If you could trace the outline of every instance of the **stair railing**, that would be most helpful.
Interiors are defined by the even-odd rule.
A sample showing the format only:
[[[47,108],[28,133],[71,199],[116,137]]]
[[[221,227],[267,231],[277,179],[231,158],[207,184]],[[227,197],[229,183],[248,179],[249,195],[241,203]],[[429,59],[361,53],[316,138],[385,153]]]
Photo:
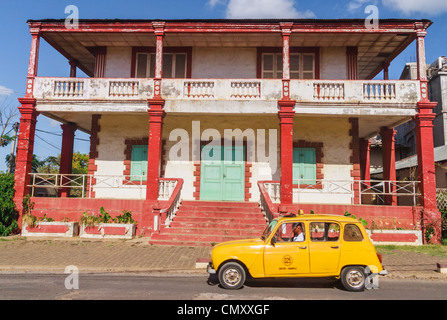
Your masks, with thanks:
[[[275,218],[275,215],[278,211],[278,207],[274,204],[266,187],[266,184],[277,183],[279,183],[279,181],[258,181],[258,186],[260,190],[260,205],[261,209],[263,212],[265,217],[269,222]]]
[[[169,181],[177,181],[174,190],[173,190],[169,199],[166,204],[160,209],[159,214],[158,220],[159,224],[158,230],[159,232],[164,228],[169,227],[177,212],[180,206],[181,202],[181,193],[184,180],[179,178],[178,179],[170,178],[160,178],[159,180],[164,182]]]

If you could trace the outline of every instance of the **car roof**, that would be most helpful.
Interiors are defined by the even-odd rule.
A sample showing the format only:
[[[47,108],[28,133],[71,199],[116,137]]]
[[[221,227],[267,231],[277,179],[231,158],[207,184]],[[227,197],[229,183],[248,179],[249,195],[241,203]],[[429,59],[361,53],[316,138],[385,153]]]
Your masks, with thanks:
[[[359,221],[353,218],[345,216],[338,215],[324,214],[301,214],[303,215],[285,216],[279,217],[278,221],[294,221],[301,220],[299,221],[308,220],[319,221],[328,220],[341,222],[360,223]]]

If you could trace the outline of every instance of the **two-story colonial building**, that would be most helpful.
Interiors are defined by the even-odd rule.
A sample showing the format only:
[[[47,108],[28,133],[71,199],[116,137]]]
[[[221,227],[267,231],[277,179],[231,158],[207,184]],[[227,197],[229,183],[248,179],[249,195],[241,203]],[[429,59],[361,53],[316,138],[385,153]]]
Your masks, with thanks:
[[[152,242],[180,239],[183,243],[216,242],[232,237],[249,236],[242,231],[263,229],[266,220],[283,212],[302,210],[337,214],[352,213],[382,227],[425,228],[434,226],[439,239],[440,217],[436,207],[432,134],[433,106],[427,96],[424,37],[431,22],[426,20],[381,20],[377,29],[365,27],[363,20],[288,20],[81,20],[77,28],[67,28],[63,20],[29,20],[32,39],[26,96],[20,99],[21,121],[16,170],[16,203],[21,209],[22,199],[30,192],[36,215],[46,213],[57,218],[69,217],[76,220],[86,211],[97,212],[101,206],[115,214],[125,209],[132,211],[138,223],[138,233],[152,237]],[[30,174],[37,114],[61,121],[63,130],[60,175]],[[394,127],[412,119],[417,122],[419,181],[396,181],[394,161]],[[38,77],[39,43],[42,38],[69,60],[71,70],[69,78]],[[417,44],[418,80],[388,80],[388,65],[415,40]],[[88,175],[71,175],[74,132],[80,130],[92,135]],[[384,181],[370,181],[368,166],[368,138],[382,134],[384,151]],[[38,188],[57,188],[58,198],[36,197]],[[82,70],[89,78],[76,78],[76,69]],[[372,80],[383,70],[385,80]],[[76,198],[69,192],[78,189]]]

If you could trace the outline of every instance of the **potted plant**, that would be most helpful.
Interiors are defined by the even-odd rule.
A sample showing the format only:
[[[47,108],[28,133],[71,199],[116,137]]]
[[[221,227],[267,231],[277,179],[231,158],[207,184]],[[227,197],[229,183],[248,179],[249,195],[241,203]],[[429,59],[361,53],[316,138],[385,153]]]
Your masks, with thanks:
[[[79,229],[78,222],[71,222],[66,219],[62,221],[55,221],[52,218],[48,217],[44,213],[43,217],[37,217],[27,212],[22,218],[22,231],[20,235],[30,237],[28,236],[43,237],[73,237],[78,235]]]
[[[136,228],[136,221],[133,220],[131,211],[124,210],[122,214],[114,218],[101,207],[99,216],[85,212],[81,218],[80,222],[81,224],[80,237],[84,238],[103,239],[131,239],[134,237]]]

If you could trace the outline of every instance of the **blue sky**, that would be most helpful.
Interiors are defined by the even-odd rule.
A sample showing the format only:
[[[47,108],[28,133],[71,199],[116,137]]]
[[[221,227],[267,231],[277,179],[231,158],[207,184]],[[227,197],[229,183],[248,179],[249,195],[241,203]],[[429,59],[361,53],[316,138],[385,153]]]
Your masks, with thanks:
[[[369,5],[377,5],[380,18],[423,18],[432,20],[434,24],[429,28],[426,40],[427,62],[431,64],[438,56],[447,55],[447,45],[445,39],[447,32],[447,0],[315,0],[311,1],[295,0],[132,0],[121,1],[109,0],[18,0],[0,0],[0,37],[2,45],[0,52],[0,103],[18,104],[17,98],[24,95],[31,39],[26,21],[32,19],[56,18],[61,19],[66,18],[65,7],[69,5],[77,5],[81,19],[112,19],[117,18],[126,19],[184,19],[229,18],[314,18],[327,19],[350,18],[366,18],[365,7]],[[69,75],[69,62],[42,40],[41,43],[38,76],[47,76],[64,77]],[[40,159],[60,153],[61,136],[45,133],[38,130],[35,145],[35,152]],[[390,68],[390,78],[395,79],[399,77],[405,63],[415,60],[416,51],[414,43],[394,61]],[[59,124],[39,115],[37,129],[59,134],[61,130]],[[88,136],[78,132],[74,150],[89,153],[89,142],[84,141]],[[3,159],[10,151],[10,146],[0,148],[0,170],[7,170]]]

